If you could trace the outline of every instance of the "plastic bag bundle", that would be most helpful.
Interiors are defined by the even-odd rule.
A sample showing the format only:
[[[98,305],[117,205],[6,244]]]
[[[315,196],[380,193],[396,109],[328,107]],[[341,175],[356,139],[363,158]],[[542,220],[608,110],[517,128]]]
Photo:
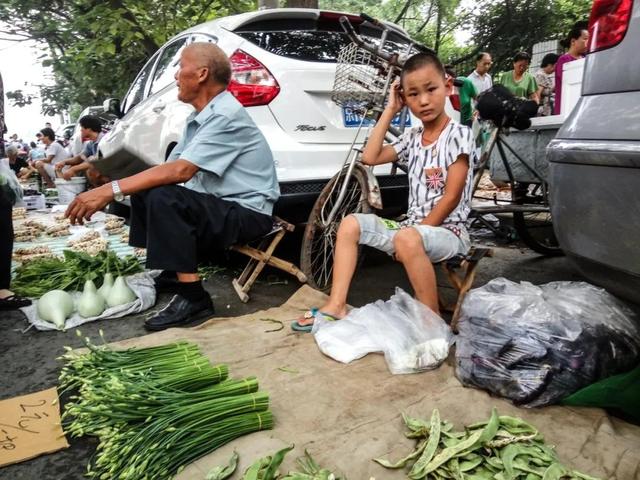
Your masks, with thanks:
[[[397,287],[396,292],[388,301],[379,300],[360,308],[352,310],[344,319],[334,322],[327,321],[320,312],[315,316],[313,333],[320,350],[326,355],[343,363],[348,363],[369,353],[382,352],[392,374],[414,373],[435,368],[447,358],[453,336],[448,325],[431,310]]]
[[[512,400],[515,404],[532,407],[555,403],[574,392],[601,379],[633,368],[637,363],[640,352],[640,330],[633,312],[603,289],[581,282],[557,282],[536,286],[527,282],[515,283],[502,277],[468,293],[462,306],[456,350],[456,375],[464,385],[478,387]]]
[[[12,205],[14,205],[23,198],[23,191],[13,170],[9,167],[8,160],[4,161],[0,161],[0,196],[10,203]]]

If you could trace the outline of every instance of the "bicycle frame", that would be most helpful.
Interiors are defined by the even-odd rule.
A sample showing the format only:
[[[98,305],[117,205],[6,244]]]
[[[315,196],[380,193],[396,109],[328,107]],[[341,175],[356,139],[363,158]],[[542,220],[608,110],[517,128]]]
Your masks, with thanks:
[[[424,51],[429,49],[418,44],[408,37],[396,31],[392,32],[390,28],[365,14],[361,14],[361,18],[379,27],[382,31],[379,46],[364,41],[355,31],[347,17],[340,17],[340,23],[350,40],[360,48],[374,55],[383,61],[387,72],[384,83],[383,98],[387,98],[392,83],[398,75],[406,57],[415,49]],[[338,197],[330,212],[325,216],[324,207],[321,213],[321,222],[323,227],[329,226],[335,219],[336,213],[340,208],[346,194],[349,181],[362,150],[355,148],[356,141],[359,137],[366,119],[370,112],[373,112],[374,126],[382,112],[382,105],[376,105],[372,108],[365,110],[349,151],[342,166],[341,170],[347,170],[341,183]],[[369,187],[369,203],[379,208],[382,206],[377,179],[372,172],[372,167],[368,167],[367,172]],[[406,41],[407,45],[402,55],[385,52],[384,47],[390,32]],[[390,127],[389,132],[397,137],[404,130],[408,112],[405,107],[401,114],[400,128]],[[363,142],[363,147],[368,142],[368,133]],[[335,182],[332,192],[337,188],[340,182]],[[392,172],[395,173],[395,164]]]
[[[543,190],[543,198],[546,206],[520,204],[500,205],[494,200],[496,204],[492,206],[471,207],[474,212],[485,214],[488,213],[511,213],[515,212],[532,213],[542,213],[549,212],[548,199],[548,184],[546,180],[503,139],[503,131],[502,127],[494,127],[489,138],[488,146],[483,153],[478,169],[480,173],[474,180],[472,193],[475,194],[478,187],[481,175],[489,161],[494,148],[497,146],[500,158],[513,189],[517,181],[514,177],[513,173],[505,152],[505,148],[537,179],[539,180]]]

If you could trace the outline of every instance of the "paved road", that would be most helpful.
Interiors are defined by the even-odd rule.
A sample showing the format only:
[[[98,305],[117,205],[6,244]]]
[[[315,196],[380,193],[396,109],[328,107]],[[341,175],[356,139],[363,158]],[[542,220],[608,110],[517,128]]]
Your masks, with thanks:
[[[21,314],[3,312],[0,317],[0,400],[56,386],[59,364],[55,359],[63,353],[63,346],[77,347],[81,344],[74,331],[62,332],[40,332],[33,329],[24,332],[27,324]],[[559,280],[583,280],[566,258],[543,258],[524,249],[512,248],[496,248],[495,257],[483,260],[478,272],[475,285],[480,285],[500,275],[515,281],[524,280],[537,283]],[[295,279],[274,271],[265,271],[251,293],[251,301],[245,305],[239,302],[230,283],[232,271],[242,264],[232,260],[227,266],[231,269],[226,273],[217,275],[208,281],[206,287],[213,297],[218,314],[222,316],[236,316],[279,305],[295,292],[299,285]],[[72,448],[0,469],[0,479],[13,480],[73,480],[83,478],[83,472],[95,446],[95,441],[86,439],[70,440]],[[350,302],[353,306],[360,306],[380,298],[389,298],[397,285],[410,291],[402,267],[378,252],[368,252],[366,260],[356,276]],[[81,326],[82,333],[96,339],[100,328],[109,342],[144,335],[143,321],[146,314]],[[299,247],[294,240],[284,247],[292,259]],[[445,296],[451,301],[453,291],[447,287],[444,277],[440,279]],[[162,295],[157,306],[162,307],[169,299]]]

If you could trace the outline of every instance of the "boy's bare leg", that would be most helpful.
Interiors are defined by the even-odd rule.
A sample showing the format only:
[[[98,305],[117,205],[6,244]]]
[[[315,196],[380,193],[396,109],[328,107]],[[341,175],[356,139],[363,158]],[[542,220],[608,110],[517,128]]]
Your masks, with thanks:
[[[422,238],[416,229],[410,228],[405,228],[398,232],[394,238],[395,253],[397,260],[403,264],[418,301],[422,303],[439,315],[439,305],[438,301],[436,277],[434,268],[424,249]]]
[[[46,186],[50,188],[54,188],[55,186],[54,182],[48,174],[45,168],[45,163],[41,161],[37,161],[35,165],[37,170],[40,174]]]
[[[331,315],[337,318],[343,318],[347,313],[346,304],[349,287],[356,267],[358,252],[358,243],[360,236],[360,229],[357,220],[352,216],[347,216],[342,221],[338,230],[333,263],[332,288],[328,302],[319,309],[320,311]],[[301,325],[313,324],[313,318],[300,318],[297,322]]]

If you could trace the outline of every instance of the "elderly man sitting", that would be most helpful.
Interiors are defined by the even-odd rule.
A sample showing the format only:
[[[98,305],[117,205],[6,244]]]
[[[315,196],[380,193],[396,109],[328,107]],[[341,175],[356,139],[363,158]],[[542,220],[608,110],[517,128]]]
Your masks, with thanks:
[[[130,242],[134,247],[147,247],[147,268],[163,270],[163,279],[175,275],[176,280],[172,282],[174,295],[167,307],[145,322],[146,329],[155,330],[184,325],[213,313],[213,305],[209,296],[203,288],[197,270],[198,258],[237,243],[243,243],[268,233],[272,226],[272,207],[280,195],[272,154],[264,137],[242,106],[226,89],[231,76],[229,60],[219,47],[209,43],[197,42],[186,47],[181,54],[180,66],[175,76],[178,88],[178,99],[195,107],[195,112],[188,118],[183,135],[167,162],[130,177],[115,181],[79,195],[68,208],[66,215],[74,223],[89,219],[92,214],[113,200],[122,200],[125,195],[131,195],[132,208]]]

